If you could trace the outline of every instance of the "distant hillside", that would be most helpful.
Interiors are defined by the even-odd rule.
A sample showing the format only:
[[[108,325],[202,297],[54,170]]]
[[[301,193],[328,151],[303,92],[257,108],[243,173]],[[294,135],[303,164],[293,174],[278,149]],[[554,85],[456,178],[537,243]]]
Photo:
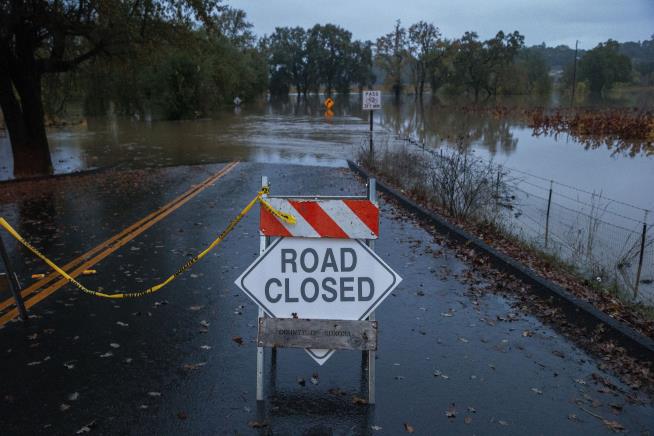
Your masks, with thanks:
[[[569,47],[566,45],[561,45],[554,47],[547,47],[544,43],[533,46],[525,49],[536,52],[543,56],[550,70],[560,70],[564,68],[574,60],[574,47]],[[650,40],[635,42],[626,42],[620,43],[620,52],[628,56],[631,59],[633,66],[654,64],[654,34]],[[580,58],[585,54],[586,50],[580,49],[578,55]]]

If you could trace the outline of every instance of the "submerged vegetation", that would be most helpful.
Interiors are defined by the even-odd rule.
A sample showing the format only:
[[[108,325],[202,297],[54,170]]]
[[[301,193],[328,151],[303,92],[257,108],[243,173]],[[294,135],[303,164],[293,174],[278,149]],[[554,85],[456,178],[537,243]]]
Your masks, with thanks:
[[[551,216],[547,199],[541,204],[534,204],[532,195],[521,188],[522,180],[506,168],[479,157],[465,145],[463,138],[458,141],[458,147],[436,151],[430,148],[420,149],[408,141],[390,137],[379,137],[373,156],[365,146],[359,151],[358,160],[377,177],[397,188],[403,193],[429,209],[435,210],[449,220],[510,255],[528,264],[547,277],[609,312],[618,306],[627,308],[633,316],[632,322],[650,333],[654,330],[651,313],[652,293],[643,289],[639,297],[635,278],[640,250],[650,253],[654,244],[654,236],[648,235],[641,248],[640,233],[628,231],[607,221],[605,215],[611,201],[593,193],[589,209],[572,210],[553,201]],[[651,283],[646,278],[641,284]]]
[[[586,109],[566,110],[558,109],[549,113],[541,109],[530,111],[530,126],[533,130],[535,135],[568,133],[580,142],[591,148],[595,148],[605,145],[613,149],[615,153],[626,152],[633,156],[642,153],[646,155],[654,155],[654,114],[649,111],[632,108],[631,110],[620,109],[594,110]]]

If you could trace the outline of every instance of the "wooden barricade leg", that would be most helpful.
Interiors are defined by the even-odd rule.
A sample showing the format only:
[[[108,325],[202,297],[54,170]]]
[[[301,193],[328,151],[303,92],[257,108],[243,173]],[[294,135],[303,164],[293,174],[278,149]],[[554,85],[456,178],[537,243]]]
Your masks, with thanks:
[[[258,401],[263,401],[264,397],[263,386],[264,360],[264,347],[257,347],[257,376],[256,399]],[[260,254],[264,252],[267,247],[267,237],[261,234],[260,239]],[[267,176],[261,176],[261,186],[264,187],[268,186],[268,181]],[[262,308],[259,308],[258,313],[258,318],[263,318],[265,314]],[[258,326],[258,319],[257,324]]]
[[[368,366],[368,403],[374,406],[375,402],[375,364],[376,352],[369,349],[367,362]],[[376,178],[369,178],[367,189],[368,199],[375,204],[377,202],[376,195]],[[367,243],[370,249],[374,251],[374,240],[368,240]],[[371,312],[370,316],[367,318],[371,321],[375,321],[375,313]]]

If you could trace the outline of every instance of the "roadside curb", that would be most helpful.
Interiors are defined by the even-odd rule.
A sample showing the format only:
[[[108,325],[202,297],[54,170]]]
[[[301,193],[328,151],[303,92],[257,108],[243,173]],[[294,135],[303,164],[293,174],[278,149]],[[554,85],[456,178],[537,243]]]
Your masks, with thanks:
[[[481,253],[489,256],[494,267],[515,276],[525,283],[532,286],[533,290],[545,297],[553,297],[561,304],[568,316],[576,321],[583,321],[591,327],[601,324],[607,327],[607,334],[633,352],[637,357],[649,360],[654,360],[654,341],[625,324],[609,316],[589,303],[576,297],[560,286],[544,278],[528,267],[512,258],[498,251],[468,232],[450,223],[442,216],[419,205],[382,181],[377,180],[377,189],[391,196],[403,206],[419,216],[430,220],[438,230],[459,243],[463,243]],[[348,165],[352,171],[366,179],[372,175],[353,161],[348,160]]]

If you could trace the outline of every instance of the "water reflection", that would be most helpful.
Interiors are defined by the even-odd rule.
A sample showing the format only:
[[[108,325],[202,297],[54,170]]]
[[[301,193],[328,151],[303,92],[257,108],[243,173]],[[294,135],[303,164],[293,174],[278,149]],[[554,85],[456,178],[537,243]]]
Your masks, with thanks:
[[[368,133],[368,112],[361,111],[361,95],[353,94],[347,97],[339,95],[334,96],[333,116],[325,113],[325,95],[313,95],[305,98],[292,95],[279,99],[244,102],[238,110],[231,107],[206,119],[180,121],[140,120],[112,115],[88,119],[85,124],[50,131],[49,136],[56,172],[62,173],[97,167],[119,166],[127,169],[163,165],[210,163],[235,159],[256,161],[327,165],[344,165],[344,159],[354,157]],[[651,162],[645,149],[638,147],[627,149],[616,144],[584,143],[581,138],[567,136],[534,136],[526,112],[536,107],[551,107],[559,104],[556,98],[498,98],[478,104],[456,98],[426,96],[422,102],[406,95],[398,104],[389,96],[383,99],[383,109],[374,113],[375,130],[411,137],[433,148],[460,144],[502,162],[511,163],[527,171],[535,171],[542,177],[566,178],[566,183],[578,185],[587,180],[595,184],[585,187],[612,191],[597,165],[610,166],[612,172],[635,183],[643,180],[652,185]],[[638,94],[628,99],[602,100],[603,106],[637,105],[651,109],[654,94]],[[0,135],[0,179],[11,178],[10,146],[8,137]],[[593,105],[592,100],[583,105]]]

